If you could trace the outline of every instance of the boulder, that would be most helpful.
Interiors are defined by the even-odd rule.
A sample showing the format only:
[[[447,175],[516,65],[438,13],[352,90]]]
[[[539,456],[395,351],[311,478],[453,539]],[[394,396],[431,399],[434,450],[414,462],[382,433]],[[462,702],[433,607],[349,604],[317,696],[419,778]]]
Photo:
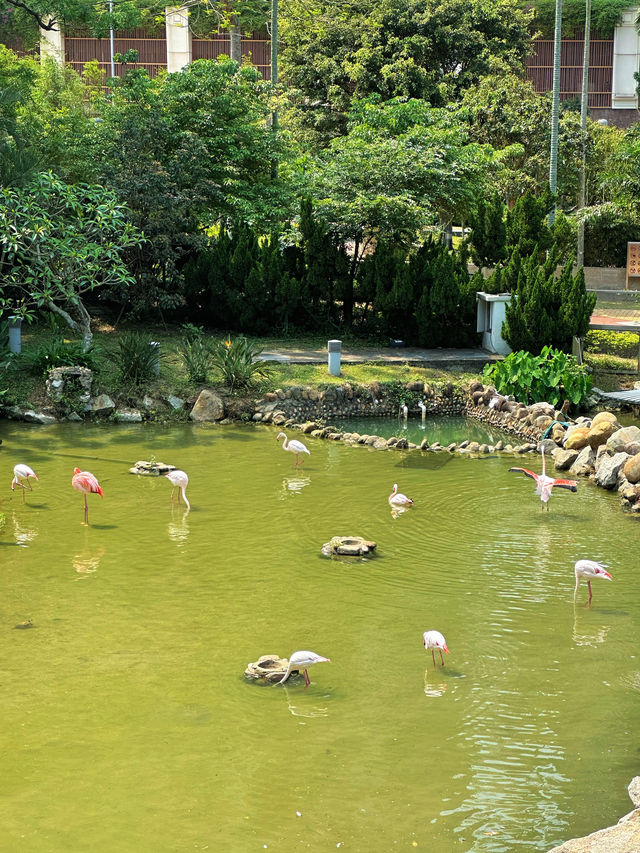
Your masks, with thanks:
[[[334,536],[330,541],[322,546],[322,553],[326,556],[332,556],[337,555],[358,557],[369,554],[376,549],[377,545],[375,541],[366,540],[361,537],[354,536],[350,537]]]
[[[266,683],[276,683],[280,682],[286,673],[288,666],[288,659],[279,657],[279,655],[263,655],[255,662],[249,663],[244,673],[247,678],[254,680],[261,680]]]
[[[379,437],[380,438],[376,438],[375,442],[373,443],[373,447],[377,449],[387,449],[388,445],[387,444],[387,440]]]
[[[617,453],[613,456],[603,455],[600,459],[599,463],[596,467],[595,482],[600,486],[607,489],[613,489],[617,485],[619,473],[629,458],[626,453]]]
[[[570,450],[580,450],[590,442],[588,440],[590,428],[588,427],[576,427],[568,429],[564,442],[565,449]]]
[[[142,422],[142,415],[140,411],[136,409],[123,408],[115,411],[114,418],[117,422],[124,423],[137,423]]]
[[[530,405],[529,409],[536,417],[540,415],[545,415],[552,419],[553,419],[555,413],[555,409],[550,403],[546,402],[538,402]]]
[[[549,438],[546,438],[539,443],[537,447],[537,451],[542,453],[543,449],[546,455],[551,455],[557,446],[553,440]]]
[[[222,400],[218,394],[208,389],[203,389],[200,393],[189,415],[190,419],[197,422],[209,422],[221,420],[224,416],[224,405]]]
[[[545,414],[535,416],[534,421],[534,426],[541,431],[546,430],[553,422],[553,418]]]
[[[609,451],[615,453],[622,451],[626,451],[626,445],[640,441],[640,428],[634,425],[630,425],[619,429],[608,438],[606,444]]]
[[[587,475],[591,473],[595,470],[595,451],[590,447],[586,445],[579,453],[576,459],[570,467],[569,472],[575,475]]]
[[[311,421],[313,422],[308,422],[303,425],[302,429],[302,433],[307,434],[311,434],[315,430],[319,429],[319,425],[315,422]]]
[[[175,466],[159,462],[152,461],[138,460],[130,470],[130,473],[143,476],[158,476],[163,475],[171,471],[176,470]]]
[[[92,399],[88,409],[90,411],[94,414],[100,416],[109,416],[115,409],[115,402],[106,394],[101,394]]]
[[[23,412],[22,416],[24,420],[31,423],[35,423],[43,425],[49,425],[57,422],[57,420],[54,416],[46,414],[42,412],[36,412],[32,410],[27,410]]]
[[[559,445],[563,444],[565,436],[565,429],[560,423],[555,423],[552,428],[550,435],[553,440],[555,444]]]
[[[610,423],[616,425],[617,428],[620,428],[620,424],[619,424],[615,415],[612,412],[604,411],[599,413],[592,419],[591,428],[601,423]]]
[[[562,471],[567,470],[576,460],[579,454],[579,450],[556,447],[551,454],[554,462],[554,466],[557,470]]]
[[[185,402],[183,399],[173,395],[167,395],[164,399],[169,406],[172,410],[176,411],[180,410],[184,408]]]
[[[589,445],[594,449],[606,443],[609,437],[616,432],[619,427],[616,422],[601,420],[596,423],[597,416],[589,430],[588,439]]]
[[[624,465],[623,472],[626,479],[632,484],[640,483],[640,453],[638,453],[627,459]]]

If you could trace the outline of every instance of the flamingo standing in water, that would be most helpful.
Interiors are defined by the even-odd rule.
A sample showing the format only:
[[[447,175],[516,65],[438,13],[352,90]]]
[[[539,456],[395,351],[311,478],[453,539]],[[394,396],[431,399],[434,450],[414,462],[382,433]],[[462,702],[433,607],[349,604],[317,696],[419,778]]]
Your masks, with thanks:
[[[511,467],[508,472],[521,472],[536,482],[536,494],[539,495],[542,502],[542,509],[546,506],[547,512],[549,509],[548,503],[553,488],[562,488],[570,490],[572,492],[577,492],[577,482],[572,480],[564,479],[555,479],[546,475],[545,470],[545,463],[544,446],[542,449],[542,474],[537,474],[527,469],[519,467]]]
[[[96,493],[103,497],[103,492],[95,476],[91,473],[87,471],[82,471],[76,467],[72,478],[72,487],[84,494],[84,504],[85,524],[88,524],[88,508],[86,495],[89,493]]]
[[[290,451],[294,453],[296,457],[296,463],[295,467],[298,467],[298,465],[303,464],[303,459],[299,454],[306,453],[310,456],[310,452],[308,449],[302,442],[295,440],[289,440],[284,432],[280,432],[276,439],[277,440],[284,439],[283,444],[283,449],[286,451]]]
[[[282,684],[288,679],[292,671],[303,669],[305,681],[305,689],[311,683],[308,675],[307,668],[321,662],[330,662],[330,659],[320,656],[313,652],[309,651],[296,651],[290,657],[286,673],[279,683]]]
[[[11,485],[12,492],[19,485],[22,489],[22,496],[23,504],[25,501],[25,493],[27,486],[31,492],[33,490],[28,478],[32,478],[38,481],[38,478],[32,469],[28,466],[24,464],[16,464],[13,469],[14,475]],[[22,478],[26,480],[26,486],[21,482]]]
[[[401,493],[397,492],[398,485],[394,483],[392,492],[388,499],[390,505],[395,506],[409,506],[413,505],[413,500]]]
[[[173,486],[171,494],[171,501],[173,501],[173,495],[176,488],[179,489],[177,501],[180,504],[180,491],[188,510],[190,510],[190,504],[186,496],[186,489],[189,481],[188,476],[183,470],[174,470],[165,474]]]
[[[606,571],[607,565],[602,563],[587,559],[581,559],[576,562],[574,567],[576,582],[574,597],[574,601],[576,600],[580,583],[582,579],[586,579],[588,587],[589,593],[588,603],[591,604],[592,597],[591,582],[592,579],[599,578],[606,580],[612,580],[612,576]]]
[[[423,633],[423,644],[426,650],[431,649],[434,668],[436,665],[434,651],[434,649],[439,649],[441,660],[441,665],[444,666],[443,651],[447,654],[449,654],[449,650],[446,643],[445,637],[438,630],[431,630]]]

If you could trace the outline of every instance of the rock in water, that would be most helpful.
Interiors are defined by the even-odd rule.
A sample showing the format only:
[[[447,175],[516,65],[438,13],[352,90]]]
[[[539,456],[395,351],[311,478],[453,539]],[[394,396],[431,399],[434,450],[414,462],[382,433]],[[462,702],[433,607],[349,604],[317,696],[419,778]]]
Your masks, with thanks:
[[[334,536],[330,541],[322,546],[322,553],[327,556],[339,555],[348,556],[363,556],[376,550],[377,542],[366,540],[361,537],[348,537]]]

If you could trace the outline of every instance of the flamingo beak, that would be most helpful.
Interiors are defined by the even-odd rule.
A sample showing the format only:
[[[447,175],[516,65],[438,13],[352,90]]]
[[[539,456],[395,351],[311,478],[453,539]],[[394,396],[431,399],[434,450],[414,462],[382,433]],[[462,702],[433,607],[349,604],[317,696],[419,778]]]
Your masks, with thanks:
[[[449,650],[446,644],[441,649],[447,654],[449,654]]]
[[[612,577],[607,571],[603,570],[598,570],[597,574],[605,579],[609,580],[613,580]]]
[[[30,476],[37,481],[38,479],[37,475],[34,474],[36,473],[29,475]]]

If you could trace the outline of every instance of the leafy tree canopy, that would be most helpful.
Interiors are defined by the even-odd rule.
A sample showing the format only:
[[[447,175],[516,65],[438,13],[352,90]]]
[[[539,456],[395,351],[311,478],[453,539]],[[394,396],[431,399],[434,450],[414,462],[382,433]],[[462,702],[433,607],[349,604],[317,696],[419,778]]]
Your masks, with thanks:
[[[592,0],[591,13],[591,24],[592,30],[599,34],[606,36],[610,35],[621,17],[623,11],[629,8],[631,4],[626,0]],[[534,31],[539,31],[543,37],[552,38],[555,24],[555,0],[536,0],[533,4],[526,2],[526,7],[533,7],[535,13],[532,24]],[[570,35],[576,30],[584,28],[585,12],[585,5],[584,0],[563,0],[562,16],[563,34]]]
[[[322,143],[346,131],[350,102],[376,93],[385,100],[397,97],[421,98],[438,107],[457,97],[490,69],[496,57],[507,67],[521,72],[524,58],[530,49],[529,15],[519,7],[517,0],[348,0],[337,7],[328,0],[319,0],[313,8],[304,3],[289,7],[282,21],[282,77],[293,92],[296,107],[294,117],[316,142]]]

